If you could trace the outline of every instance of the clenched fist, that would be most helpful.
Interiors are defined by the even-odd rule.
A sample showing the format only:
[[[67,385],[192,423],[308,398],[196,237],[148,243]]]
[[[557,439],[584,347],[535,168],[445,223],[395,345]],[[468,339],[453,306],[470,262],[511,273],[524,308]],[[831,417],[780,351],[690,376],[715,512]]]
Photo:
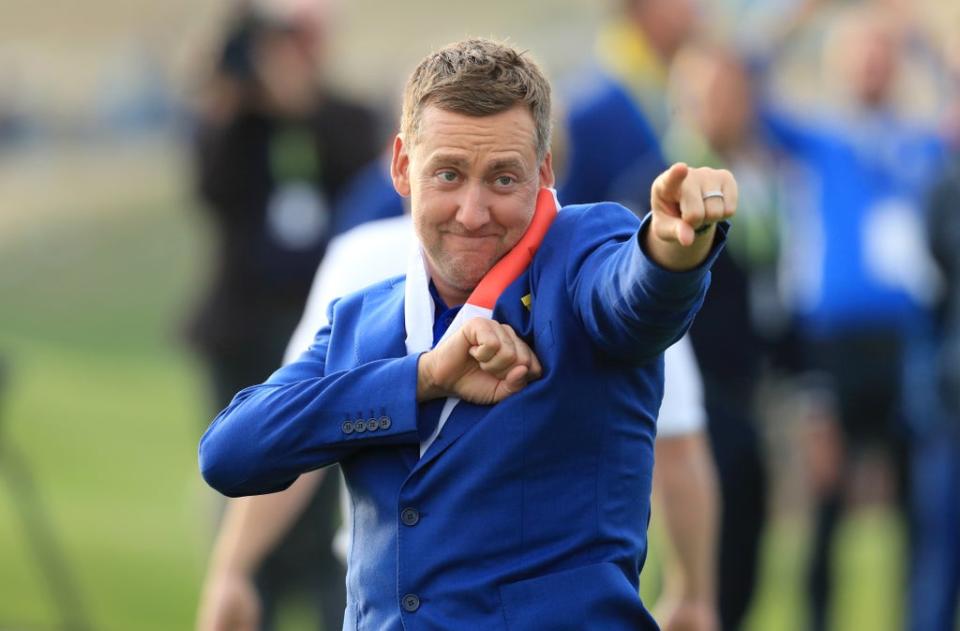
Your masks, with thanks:
[[[682,163],[676,163],[656,179],[651,190],[652,220],[646,236],[645,246],[650,256],[659,264],[671,270],[686,270],[697,266],[705,259],[713,242],[716,223],[730,218],[735,214],[738,202],[738,186],[730,171],[707,168],[692,168]]]
[[[422,355],[418,364],[418,401],[454,396],[474,404],[494,404],[521,390],[528,384],[542,376],[542,366],[532,350],[509,325],[482,318],[475,318],[466,322],[461,329],[430,351]]]

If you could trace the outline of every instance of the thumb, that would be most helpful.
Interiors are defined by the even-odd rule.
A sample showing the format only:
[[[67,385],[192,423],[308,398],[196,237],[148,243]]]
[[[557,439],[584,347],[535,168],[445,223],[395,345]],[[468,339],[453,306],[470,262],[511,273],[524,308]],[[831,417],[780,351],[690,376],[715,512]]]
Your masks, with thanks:
[[[693,228],[679,217],[662,216],[658,218],[656,234],[661,240],[669,242],[677,242],[683,246],[690,246],[694,241],[696,236]]]

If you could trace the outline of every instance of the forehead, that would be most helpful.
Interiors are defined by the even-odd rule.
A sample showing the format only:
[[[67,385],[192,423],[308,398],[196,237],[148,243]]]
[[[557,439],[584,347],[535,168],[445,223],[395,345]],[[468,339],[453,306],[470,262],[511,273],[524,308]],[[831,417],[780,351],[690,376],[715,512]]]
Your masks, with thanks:
[[[528,161],[535,160],[536,148],[536,127],[531,113],[525,105],[517,105],[503,112],[485,116],[472,116],[429,105],[423,110],[417,136],[417,144],[424,160],[440,154],[449,153],[472,157],[489,156],[495,158],[518,157]]]

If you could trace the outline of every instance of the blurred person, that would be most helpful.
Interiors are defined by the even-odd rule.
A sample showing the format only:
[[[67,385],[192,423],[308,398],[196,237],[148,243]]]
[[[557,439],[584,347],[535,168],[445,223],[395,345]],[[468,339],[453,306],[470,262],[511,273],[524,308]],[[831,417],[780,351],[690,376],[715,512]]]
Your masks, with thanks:
[[[689,338],[685,337],[665,351],[664,399],[658,415],[653,488],[653,499],[661,513],[666,535],[667,553],[664,560],[663,590],[653,608],[653,614],[663,631],[715,631],[721,629],[717,593],[718,532],[720,504],[719,483],[706,429],[707,414],[704,402],[703,382]]]
[[[598,68],[592,68],[571,98],[565,124],[570,159],[560,179],[560,198],[568,203],[581,203],[599,199],[616,200],[631,208],[642,208],[650,183],[671,159],[696,161],[696,156],[687,157],[682,151],[666,156],[661,141],[671,126],[670,104],[667,95],[669,70],[678,53],[698,34],[700,5],[696,0],[633,0],[621,2],[613,21],[598,34]],[[751,408],[760,345],[750,322],[747,279],[725,250],[716,263],[725,272],[717,274],[703,309],[712,314],[691,327],[690,335],[704,379],[710,444],[719,477],[721,503],[717,587],[722,629],[738,629],[749,607],[755,585],[761,537],[766,515],[766,476],[759,437],[753,422]],[[734,121],[723,121],[732,127],[726,133],[735,136]]]
[[[677,53],[671,66],[669,96],[674,116],[663,138],[663,151],[670,160],[682,155],[692,161],[737,171],[745,207],[736,233],[731,235],[728,248],[718,261],[715,290],[703,307],[712,316],[691,328],[690,334],[704,376],[710,438],[720,475],[725,518],[721,532],[721,581],[719,589],[724,628],[739,628],[748,610],[756,586],[761,542],[767,515],[767,468],[764,458],[764,445],[756,410],[757,389],[766,367],[786,335],[787,324],[776,286],[780,201],[772,170],[774,162],[756,122],[752,76],[746,62],[725,46],[699,41],[690,43]]]
[[[557,628],[656,628],[637,597],[636,578],[645,548],[646,501],[652,469],[652,414],[640,381],[620,389],[621,380],[644,372],[663,387],[659,353],[679,337],[705,287],[707,269],[724,241],[716,223],[734,212],[736,187],[729,173],[676,165],[659,178],[650,193],[654,210],[642,227],[629,212],[612,207],[576,206],[557,214],[554,196],[541,188],[553,184],[549,144],[549,87],[538,70],[517,51],[487,40],[467,40],[428,56],[412,75],[406,92],[402,130],[395,141],[391,172],[397,191],[411,197],[412,216],[423,251],[417,248],[405,278],[392,279],[337,301],[309,351],[266,383],[243,391],[207,430],[200,447],[201,470],[210,484],[231,495],[280,491],[301,474],[339,459],[350,485],[354,519],[345,628],[378,627]],[[645,273],[647,251],[657,272]],[[631,227],[612,240],[611,227]],[[661,390],[649,402],[659,405]]]
[[[661,508],[672,554],[665,566],[664,591],[653,612],[664,631],[711,631],[717,628],[715,596],[715,525],[717,506],[716,478],[706,436],[701,377],[687,337],[665,351],[664,395],[657,421],[657,436],[655,444],[654,499]],[[218,621],[251,617],[259,610],[252,575],[264,554],[283,537],[325,475],[324,469],[304,474],[288,489],[279,493],[240,499],[233,503],[220,531],[215,558],[209,571],[208,588],[201,606],[201,629],[219,629]],[[317,272],[302,319],[288,345],[284,363],[294,362],[309,348],[317,332],[327,325],[327,309],[334,300],[403,272],[416,237],[408,215],[369,222],[334,238]],[[337,556],[346,564],[351,531],[350,502],[342,488],[345,522],[337,536]],[[367,205],[381,203],[383,198],[377,184],[368,188]],[[398,200],[385,169],[377,162],[384,183]],[[357,261],[356,251],[374,251],[380,254]]]
[[[916,406],[911,459],[911,509],[917,535],[911,564],[910,599],[907,618],[909,631],[954,631],[960,596],[960,440],[960,204],[960,126],[954,127],[948,121],[947,136],[951,144],[952,156],[935,185],[929,200],[926,232],[932,254],[943,276],[944,287],[930,334],[912,348],[916,357],[907,387]],[[953,106],[960,115],[960,57],[959,53],[955,66]]]
[[[923,243],[923,200],[943,159],[942,141],[932,127],[905,117],[894,103],[906,26],[876,4],[861,3],[845,11],[832,23],[824,47],[823,65],[843,89],[846,99],[816,116],[800,115],[770,98],[762,118],[769,137],[792,164],[783,198],[786,231],[791,235],[782,255],[784,288],[805,353],[807,366],[826,376],[833,390],[836,412],[825,406],[814,414],[821,426],[814,435],[825,444],[810,446],[822,453],[809,458],[818,465],[815,475],[817,512],[808,579],[812,630],[829,628],[834,533],[845,508],[847,485],[859,466],[882,454],[892,464],[894,483],[901,506],[908,506],[909,437],[904,410],[904,374],[910,375],[908,346],[914,333],[926,329],[939,278]],[[910,532],[911,545],[924,536],[922,532]],[[835,415],[835,429],[822,425]]]
[[[598,199],[621,201],[631,208],[644,208],[650,183],[667,165],[658,142],[669,122],[665,92],[668,67],[674,55],[692,35],[696,28],[697,0],[629,0],[621,3],[620,10],[598,35],[597,63],[581,75],[570,95],[565,125],[568,159],[560,178],[560,197],[573,203]]]
[[[208,367],[217,410],[226,405],[236,391],[264,380],[280,361],[286,343],[301,314],[313,274],[333,233],[349,222],[350,209],[337,203],[347,183],[381,148],[377,119],[368,109],[339,97],[323,80],[329,6],[319,1],[267,0],[240,4],[228,29],[215,71],[206,84],[196,130],[195,165],[199,192],[217,239],[217,261],[212,285],[193,317],[187,334]],[[344,593],[342,569],[329,551],[329,541],[337,525],[336,483],[330,483],[306,509],[304,519],[261,566],[256,578],[262,604],[262,628],[272,628],[276,606],[281,600],[305,595],[327,629],[340,628]]]

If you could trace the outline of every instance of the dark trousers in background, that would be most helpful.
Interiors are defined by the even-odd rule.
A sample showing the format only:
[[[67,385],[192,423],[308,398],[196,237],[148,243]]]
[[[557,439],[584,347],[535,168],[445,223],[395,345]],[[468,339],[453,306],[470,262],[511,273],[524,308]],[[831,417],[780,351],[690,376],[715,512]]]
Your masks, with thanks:
[[[261,597],[263,609],[262,631],[271,631],[274,627],[278,608],[291,599],[305,599],[322,626],[323,631],[338,631],[342,628],[343,614],[346,601],[345,584],[345,569],[333,553],[331,544],[340,521],[339,496],[339,474],[335,467],[331,467],[318,490],[295,525],[274,551],[266,558],[255,579]],[[261,383],[281,364],[284,347],[293,325],[279,327],[283,331],[250,343],[225,355],[210,359],[209,366],[214,385],[214,393],[221,409],[226,406],[236,393],[248,386]]]
[[[960,627],[957,623],[958,601],[960,597],[960,427],[941,428],[922,437],[915,443],[913,454],[911,505],[916,530],[918,534],[910,567],[910,591],[907,624],[908,631],[953,631]]]
[[[866,449],[881,449],[888,458],[895,478],[898,506],[905,511],[909,492],[908,477],[909,443],[906,425],[903,421],[901,391],[903,372],[902,342],[897,331],[875,330],[862,330],[810,342],[808,346],[811,367],[829,377],[836,398],[838,418],[843,442],[843,458],[839,480],[848,480],[857,457]],[[829,628],[833,591],[833,560],[835,535],[846,505],[844,489],[842,483],[817,498],[816,519],[807,577],[810,611],[810,630],[825,631]]]
[[[944,349],[943,340],[932,331],[917,331],[911,338],[907,350],[907,371],[904,390],[904,396],[911,432],[910,508],[912,525],[915,534],[910,565],[910,582],[906,629],[910,631],[954,631],[960,627],[957,615],[960,604],[960,401],[956,390],[945,388],[942,381],[944,365],[936,361]]]
[[[713,384],[705,380],[705,395],[708,423],[707,427],[719,480],[722,511],[719,532],[719,549],[717,591],[722,631],[734,631],[740,628],[751,603],[756,583],[762,534],[766,523],[767,501],[767,476],[761,441],[752,411],[752,401],[748,393],[737,394],[728,388],[729,384]]]

